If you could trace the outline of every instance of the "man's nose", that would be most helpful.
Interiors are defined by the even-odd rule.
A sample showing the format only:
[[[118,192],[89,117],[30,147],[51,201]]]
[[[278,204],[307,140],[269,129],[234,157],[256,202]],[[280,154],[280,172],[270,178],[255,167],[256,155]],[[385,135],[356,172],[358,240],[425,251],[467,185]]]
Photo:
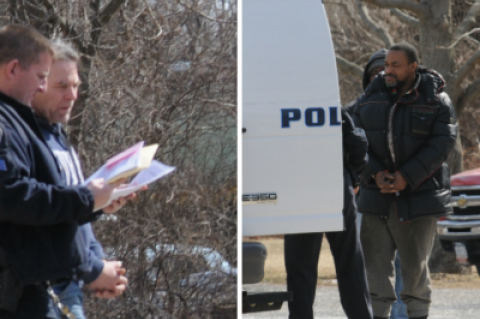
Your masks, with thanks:
[[[47,90],[48,84],[48,79],[46,79],[42,80],[39,84],[38,89],[39,92],[43,93]]]
[[[77,99],[78,95],[78,89],[73,87],[70,87],[69,89],[68,87],[65,98],[68,100],[72,100],[75,101]]]

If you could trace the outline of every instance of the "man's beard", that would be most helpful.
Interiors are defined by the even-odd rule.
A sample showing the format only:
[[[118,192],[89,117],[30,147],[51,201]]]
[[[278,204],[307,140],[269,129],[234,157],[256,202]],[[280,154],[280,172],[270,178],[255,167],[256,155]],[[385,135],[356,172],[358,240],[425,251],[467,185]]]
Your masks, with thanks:
[[[395,82],[391,83],[390,81],[390,83],[385,80],[384,80],[387,87],[391,88],[395,88],[399,90],[400,90],[405,86],[406,82],[407,81],[398,81],[397,76],[389,74],[385,74],[384,77],[388,76],[393,77],[395,78]]]

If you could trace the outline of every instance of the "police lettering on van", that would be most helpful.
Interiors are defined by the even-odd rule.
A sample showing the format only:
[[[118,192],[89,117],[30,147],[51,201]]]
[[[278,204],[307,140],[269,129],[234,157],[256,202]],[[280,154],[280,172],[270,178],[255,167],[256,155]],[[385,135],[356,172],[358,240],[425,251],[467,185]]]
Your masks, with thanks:
[[[304,113],[305,121],[305,125],[309,127],[323,126],[325,123],[325,112],[324,108],[320,107],[313,107],[311,108],[307,108]],[[290,121],[299,121],[301,118],[301,110],[296,108],[291,108],[287,109],[281,109],[281,128],[290,128]],[[338,118],[337,114],[337,107],[329,107],[329,112],[330,126],[336,126],[341,124]]]

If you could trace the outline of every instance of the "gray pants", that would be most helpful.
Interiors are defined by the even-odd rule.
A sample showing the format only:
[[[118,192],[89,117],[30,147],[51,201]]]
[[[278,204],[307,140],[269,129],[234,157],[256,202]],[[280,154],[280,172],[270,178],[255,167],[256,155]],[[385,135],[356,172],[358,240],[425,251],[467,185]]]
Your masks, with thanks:
[[[407,306],[407,311],[410,318],[420,317],[428,315],[431,302],[431,282],[428,264],[433,245],[437,219],[433,217],[427,217],[404,223],[398,221],[394,207],[391,208],[387,221],[374,215],[364,214],[361,226],[361,238],[364,254],[368,281],[370,289],[373,311],[375,316],[384,317],[389,317],[392,304],[396,301],[395,286],[395,270],[394,266],[395,254],[397,249],[401,260],[401,269],[404,287],[400,295],[401,299]]]

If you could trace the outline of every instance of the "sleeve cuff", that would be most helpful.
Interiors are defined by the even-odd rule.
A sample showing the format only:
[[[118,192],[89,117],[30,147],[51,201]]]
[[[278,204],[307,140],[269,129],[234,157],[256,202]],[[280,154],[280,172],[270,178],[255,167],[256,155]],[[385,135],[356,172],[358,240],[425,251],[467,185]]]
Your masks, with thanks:
[[[83,276],[83,279],[86,285],[90,284],[94,281],[99,277],[103,270],[104,264],[103,260],[90,256],[91,260],[91,271]]]

